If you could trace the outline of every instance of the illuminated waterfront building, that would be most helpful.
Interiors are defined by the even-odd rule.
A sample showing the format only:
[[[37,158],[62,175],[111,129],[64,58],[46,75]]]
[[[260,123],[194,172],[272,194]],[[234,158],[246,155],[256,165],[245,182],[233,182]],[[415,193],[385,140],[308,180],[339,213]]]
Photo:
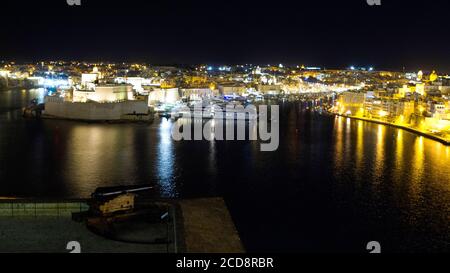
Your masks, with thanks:
[[[179,89],[177,88],[153,88],[153,90],[149,92],[148,103],[149,107],[151,105],[155,105],[160,103],[164,103],[173,104],[179,100],[180,98]]]
[[[0,77],[8,78],[10,75],[10,71],[6,70],[0,70]]]
[[[135,100],[132,85],[124,84],[94,84],[94,88],[75,88],[70,96],[58,95],[45,97],[45,106],[44,117],[84,120],[149,120],[149,110],[146,101],[140,100]]]
[[[437,92],[441,94],[442,95],[449,95],[450,93],[450,83],[446,81],[436,81],[431,84],[425,86],[425,93],[435,93]]]
[[[96,85],[95,84],[99,79],[99,75],[96,73],[83,73],[81,76],[81,85],[86,88],[92,88]]]
[[[257,87],[257,91],[258,91],[263,94],[273,95],[277,95],[281,93],[281,85],[275,84],[270,85],[268,84],[259,84]]]
[[[202,100],[204,98],[209,98],[214,97],[219,92],[211,88],[183,88],[181,89],[180,89],[182,97],[192,101],[198,100]]]
[[[103,85],[97,85],[92,89],[77,89],[73,91],[73,102],[86,102],[90,101],[99,102],[114,102],[128,100],[133,100],[133,94],[132,85],[122,84],[105,84]]]
[[[244,84],[232,82],[230,83],[222,83],[218,85],[218,88],[221,95],[241,95],[246,91],[246,87]]]
[[[423,83],[417,83],[416,85],[415,92],[423,96],[427,95],[426,94],[425,89],[425,84]]]
[[[144,87],[142,86],[152,86],[153,84],[151,79],[148,79],[140,77],[118,77],[113,80],[117,83],[122,83],[130,84],[132,85],[134,90],[139,93],[143,93],[144,91]]]
[[[403,85],[399,90],[397,96],[399,98],[403,98],[405,97],[407,93],[412,93],[412,89],[411,87],[407,85]]]
[[[394,104],[392,101],[384,99],[373,99],[375,100],[367,101],[364,105],[366,114],[367,113],[368,118],[382,119],[386,119],[386,120],[392,117],[394,112],[395,112],[394,108]]]
[[[351,115],[362,115],[364,104],[366,100],[366,94],[362,92],[344,92],[339,96],[338,103],[338,112],[342,114]]]

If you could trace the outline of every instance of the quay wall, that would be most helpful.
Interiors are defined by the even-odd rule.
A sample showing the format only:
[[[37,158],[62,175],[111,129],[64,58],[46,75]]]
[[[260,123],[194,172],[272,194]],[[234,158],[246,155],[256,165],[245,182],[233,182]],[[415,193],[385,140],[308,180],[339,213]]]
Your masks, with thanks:
[[[406,126],[399,125],[392,123],[371,119],[347,115],[334,114],[334,115],[352,119],[365,121],[383,125],[390,126],[408,131],[427,138],[437,141],[445,145],[446,145],[450,146],[450,141],[441,137],[434,135],[431,133],[424,132],[417,129]]]

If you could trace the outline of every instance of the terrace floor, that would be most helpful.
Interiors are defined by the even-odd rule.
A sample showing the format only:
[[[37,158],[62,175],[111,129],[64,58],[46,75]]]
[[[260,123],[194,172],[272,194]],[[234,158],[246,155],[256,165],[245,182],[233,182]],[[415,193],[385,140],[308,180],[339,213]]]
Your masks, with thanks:
[[[71,213],[87,210],[87,204],[82,201],[44,202],[13,200],[0,200],[0,252],[19,253],[38,253],[71,252],[72,248],[67,245],[73,241],[78,242],[82,253],[163,253],[186,252],[227,252],[236,253],[244,251],[238,235],[225,204],[221,198],[199,199],[162,202],[158,201],[159,205],[166,206],[168,214],[164,221],[153,223],[139,223],[116,226],[121,230],[123,237],[133,240],[139,240],[156,243],[148,244],[123,242],[111,240],[98,235],[88,230],[85,223],[72,221]]]

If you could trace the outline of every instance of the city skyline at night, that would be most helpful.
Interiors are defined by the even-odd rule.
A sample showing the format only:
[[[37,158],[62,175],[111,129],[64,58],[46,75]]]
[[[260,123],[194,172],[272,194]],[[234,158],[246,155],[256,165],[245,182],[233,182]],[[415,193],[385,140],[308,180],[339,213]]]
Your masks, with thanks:
[[[9,61],[71,60],[148,62],[155,64],[196,64],[200,63],[223,64],[297,64],[314,65],[331,69],[352,66],[374,66],[381,70],[416,71],[420,69],[450,72],[450,68],[446,61],[449,56],[446,16],[448,1],[435,1],[428,3],[421,1],[387,1],[379,6],[370,6],[364,0],[342,1],[326,1],[322,3],[282,1],[275,3],[261,3],[254,1],[230,1],[213,3],[206,1],[133,1],[124,4],[119,1],[85,1],[79,6],[70,6],[64,1],[30,1],[19,13],[7,13],[2,16],[2,24],[8,26],[3,33],[4,37],[14,37],[14,43],[5,42],[0,45],[0,58]],[[19,5],[10,2],[3,4],[6,10],[19,10]]]
[[[449,1],[366,0],[332,1],[159,0],[153,1],[49,0],[24,2],[10,1],[1,4],[0,81],[0,253],[143,253],[145,262],[184,272],[246,269],[257,272],[281,270],[288,262],[301,264],[302,253],[388,254],[393,253],[450,253],[450,40]]]

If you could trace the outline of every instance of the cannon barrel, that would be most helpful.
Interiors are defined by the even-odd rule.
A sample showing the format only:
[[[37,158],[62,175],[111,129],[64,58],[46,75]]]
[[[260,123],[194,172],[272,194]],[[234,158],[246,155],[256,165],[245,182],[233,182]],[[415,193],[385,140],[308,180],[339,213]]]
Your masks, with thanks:
[[[112,197],[113,196],[130,193],[136,193],[148,191],[154,188],[153,186],[147,185],[144,185],[140,186],[129,186],[109,187],[105,187],[97,188],[95,192],[92,194],[92,198]]]

